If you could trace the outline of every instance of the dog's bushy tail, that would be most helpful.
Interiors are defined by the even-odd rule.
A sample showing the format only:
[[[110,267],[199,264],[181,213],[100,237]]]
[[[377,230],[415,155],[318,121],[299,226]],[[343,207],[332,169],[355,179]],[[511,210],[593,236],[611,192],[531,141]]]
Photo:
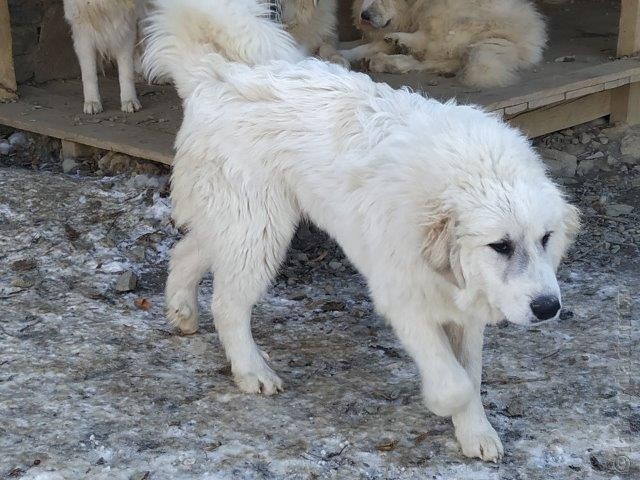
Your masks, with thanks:
[[[232,62],[254,65],[267,63],[275,60],[298,61],[302,55],[291,36],[277,23],[269,20],[269,3],[257,0],[153,0],[152,12],[143,25],[146,48],[142,61],[145,74],[149,80],[168,77],[173,80],[181,97],[186,98],[201,82],[214,78],[224,70],[225,64]]]

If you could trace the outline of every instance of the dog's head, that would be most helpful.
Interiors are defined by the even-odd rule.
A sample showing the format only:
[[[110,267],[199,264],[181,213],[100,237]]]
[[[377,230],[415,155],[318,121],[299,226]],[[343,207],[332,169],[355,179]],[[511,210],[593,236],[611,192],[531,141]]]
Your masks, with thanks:
[[[560,191],[546,176],[541,163],[529,145],[516,154],[531,155],[530,159],[521,163],[512,159],[512,165],[504,166],[510,159],[487,159],[485,169],[466,176],[447,190],[437,202],[438,207],[425,209],[429,212],[423,220],[423,255],[429,265],[460,288],[459,302],[469,304],[478,300],[489,307],[494,321],[504,318],[513,323],[528,324],[554,318],[558,315],[561,307],[561,296],[556,274],[556,269],[579,227],[579,216],[576,208],[568,204]],[[503,175],[505,169],[512,173]]]
[[[408,0],[355,0],[353,7],[353,17],[355,26],[361,30],[384,29],[393,25],[393,21],[399,13],[399,9],[405,6]]]

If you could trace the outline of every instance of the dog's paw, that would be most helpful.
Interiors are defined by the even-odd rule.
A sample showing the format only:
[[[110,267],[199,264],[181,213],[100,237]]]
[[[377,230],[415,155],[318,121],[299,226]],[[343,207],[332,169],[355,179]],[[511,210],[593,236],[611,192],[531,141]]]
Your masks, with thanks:
[[[85,101],[84,104],[83,109],[84,113],[92,115],[95,114],[103,112],[103,108],[100,100],[97,101]]]
[[[458,425],[456,429],[456,436],[460,445],[464,455],[471,458],[479,458],[483,460],[498,463],[502,457],[504,452],[502,443],[493,427],[486,420],[477,425]]]
[[[371,57],[367,59],[366,65],[366,69],[371,72],[376,73],[383,73],[387,71],[387,67],[386,56],[385,54],[376,54]]]
[[[350,63],[346,58],[339,54],[335,54],[329,58],[330,61],[347,69],[350,69],[351,67]]]
[[[240,390],[246,393],[252,393],[256,394],[260,393],[266,395],[273,395],[283,391],[283,386],[282,381],[274,371],[263,361],[249,371],[233,372],[234,381]],[[265,353],[261,351],[261,356],[267,357]]]
[[[180,301],[175,297],[168,302],[166,309],[166,314],[170,324],[173,327],[180,331],[180,333],[187,335],[195,333],[198,328],[198,313],[197,306],[190,303],[192,302]]]
[[[398,47],[404,46],[402,43],[401,37],[399,33],[390,33],[384,36],[384,40],[387,44],[392,45]]]
[[[141,104],[137,98],[134,98],[134,99],[122,101],[121,106],[121,110],[126,113],[133,113],[141,109]]]

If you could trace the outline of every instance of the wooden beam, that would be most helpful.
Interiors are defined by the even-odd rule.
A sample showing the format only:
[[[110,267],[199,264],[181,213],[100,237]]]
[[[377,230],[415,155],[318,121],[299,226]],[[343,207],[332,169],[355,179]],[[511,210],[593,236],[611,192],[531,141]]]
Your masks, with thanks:
[[[12,44],[11,29],[8,6],[8,0],[0,0],[0,101],[9,101],[17,99],[17,89],[12,50]]]
[[[640,51],[640,0],[622,0],[621,5],[617,51],[618,56],[623,56],[632,55]],[[611,122],[622,122],[632,125],[640,123],[640,83],[637,81],[612,90],[611,101]]]
[[[632,55],[640,50],[640,0],[621,0],[621,12],[620,16],[617,49],[617,56],[623,56]]]
[[[506,118],[508,122],[522,130],[531,138],[567,128],[608,115],[611,107],[611,91],[607,90],[577,98],[542,107]]]
[[[631,125],[640,124],[640,82],[635,83],[623,86],[615,89],[611,91],[611,117],[610,119],[612,123],[623,122]]]

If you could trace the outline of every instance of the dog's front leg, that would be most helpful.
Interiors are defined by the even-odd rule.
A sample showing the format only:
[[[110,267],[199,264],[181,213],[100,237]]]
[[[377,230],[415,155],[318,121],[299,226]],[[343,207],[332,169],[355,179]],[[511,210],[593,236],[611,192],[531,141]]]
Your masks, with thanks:
[[[318,56],[321,58],[345,67],[346,68],[350,68],[350,63],[346,58],[339,54],[334,45],[327,43],[323,43],[318,50]]]
[[[470,457],[477,457],[487,461],[498,462],[503,454],[503,446],[495,430],[488,421],[482,404],[480,392],[482,369],[482,357],[484,322],[469,323],[463,327],[459,326],[448,326],[446,330],[457,358],[466,370],[473,384],[474,392],[472,399],[466,408],[452,416],[452,420],[455,427],[456,437],[460,444],[464,455]]]
[[[97,52],[90,33],[86,28],[78,27],[72,27],[73,31],[74,48],[78,58],[81,70],[84,100],[84,105],[83,109],[85,113],[90,114],[101,113],[103,109],[99,92],[97,70]]]
[[[436,415],[449,417],[460,413],[466,410],[474,395],[475,391],[473,384],[465,370],[456,359],[450,342],[442,326],[427,319],[423,313],[407,311],[404,307],[402,310],[392,311],[387,316],[404,347],[417,363],[422,378],[424,399],[427,406]]]
[[[391,53],[393,46],[381,40],[361,45],[345,50],[340,50],[338,53],[344,58],[350,62],[355,62],[369,58],[377,53]]]
[[[135,71],[134,64],[135,44],[136,38],[135,33],[135,29],[132,29],[129,34],[124,40],[116,56],[119,77],[121,104],[121,111],[128,113],[132,113],[140,109],[141,105],[137,97],[135,86]]]

